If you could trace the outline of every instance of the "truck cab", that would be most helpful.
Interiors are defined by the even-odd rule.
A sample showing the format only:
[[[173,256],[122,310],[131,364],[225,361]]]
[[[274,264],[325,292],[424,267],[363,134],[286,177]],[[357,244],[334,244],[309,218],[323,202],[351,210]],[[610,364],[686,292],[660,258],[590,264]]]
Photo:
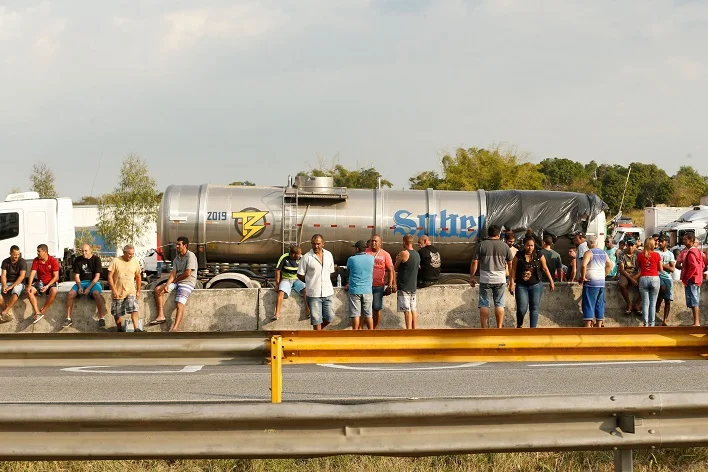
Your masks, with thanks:
[[[0,202],[0,259],[4,259],[9,254],[11,246],[17,245],[29,266],[36,255],[36,247],[41,244],[47,244],[49,254],[57,258],[62,266],[61,280],[66,280],[70,267],[68,263],[66,254],[73,249],[75,236],[72,203],[70,198],[41,199],[36,192],[8,194],[4,202]]]
[[[645,233],[644,229],[633,225],[634,224],[627,224],[619,223],[615,228],[612,235],[612,238],[616,246],[620,241],[630,238],[633,238],[638,244],[642,244],[645,239]]]
[[[706,238],[708,221],[708,206],[704,205],[697,205],[685,213],[678,219],[668,224],[661,229],[661,232],[670,235],[669,247],[673,249],[681,249],[683,235],[687,233],[694,233],[698,241],[702,241]]]

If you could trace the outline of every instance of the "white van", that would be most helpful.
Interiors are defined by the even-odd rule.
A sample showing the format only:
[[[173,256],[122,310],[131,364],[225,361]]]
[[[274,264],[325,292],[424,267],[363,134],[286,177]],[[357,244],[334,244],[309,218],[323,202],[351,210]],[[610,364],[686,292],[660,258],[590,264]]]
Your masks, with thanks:
[[[16,244],[29,265],[36,256],[36,249],[39,244],[47,244],[49,254],[62,261],[64,259],[65,249],[73,249],[75,236],[72,202],[71,198],[40,199],[38,193],[34,192],[8,194],[4,202],[0,202],[0,260],[9,257],[10,247]]]

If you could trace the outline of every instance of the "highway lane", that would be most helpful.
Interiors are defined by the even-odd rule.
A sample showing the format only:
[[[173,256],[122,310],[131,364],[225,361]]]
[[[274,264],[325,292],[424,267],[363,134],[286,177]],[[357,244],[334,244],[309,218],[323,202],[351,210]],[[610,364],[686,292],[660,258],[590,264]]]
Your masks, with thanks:
[[[378,400],[476,397],[510,395],[647,393],[708,390],[708,363],[704,361],[666,361],[658,362],[597,363],[585,364],[527,362],[523,363],[351,365],[297,365],[284,367],[284,401],[317,401],[342,403]],[[215,366],[179,366],[99,367],[87,365],[70,368],[48,367],[0,368],[0,398],[3,403],[53,402],[104,403],[157,402],[205,402],[270,401],[270,366],[233,365]]]

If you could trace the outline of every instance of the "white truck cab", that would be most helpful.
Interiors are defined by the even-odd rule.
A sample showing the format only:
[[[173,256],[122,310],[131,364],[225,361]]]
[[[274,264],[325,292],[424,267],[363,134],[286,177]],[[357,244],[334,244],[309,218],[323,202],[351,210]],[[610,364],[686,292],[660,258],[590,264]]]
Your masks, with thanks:
[[[49,254],[62,261],[65,254],[65,249],[73,249],[75,236],[72,202],[70,198],[41,199],[36,192],[8,194],[4,202],[0,202],[0,260],[9,256],[11,246],[16,245],[20,248],[23,257],[30,265],[36,254],[36,249],[39,244],[47,244]]]
[[[620,241],[625,240],[629,238],[633,238],[640,245],[644,243],[645,237],[645,233],[644,229],[633,225],[634,224],[620,224],[615,227],[612,237],[616,246]]]

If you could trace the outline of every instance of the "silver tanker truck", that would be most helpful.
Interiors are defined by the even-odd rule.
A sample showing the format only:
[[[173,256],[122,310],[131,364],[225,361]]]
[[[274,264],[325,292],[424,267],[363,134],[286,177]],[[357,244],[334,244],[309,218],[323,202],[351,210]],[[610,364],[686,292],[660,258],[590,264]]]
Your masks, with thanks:
[[[443,265],[441,283],[462,283],[468,281],[467,272],[478,240],[486,236],[486,228],[493,223],[514,230],[519,237],[530,227],[538,237],[547,232],[559,237],[578,230],[596,235],[604,242],[606,205],[597,196],[576,193],[543,191],[469,191],[358,189],[334,187],[331,177],[298,177],[283,187],[247,187],[211,185],[172,185],[166,189],[159,210],[158,237],[165,260],[170,261],[175,255],[174,244],[178,236],[186,236],[199,261],[199,278],[205,288],[258,287],[271,275],[253,268],[265,264],[273,265],[290,244],[304,244],[303,249],[307,252],[312,234],[321,233],[337,264],[343,265],[352,252],[351,245],[358,240],[368,240],[375,232],[382,236],[384,248],[395,256],[400,249],[403,235],[429,235],[439,250]],[[158,285],[164,278],[153,283]]]

